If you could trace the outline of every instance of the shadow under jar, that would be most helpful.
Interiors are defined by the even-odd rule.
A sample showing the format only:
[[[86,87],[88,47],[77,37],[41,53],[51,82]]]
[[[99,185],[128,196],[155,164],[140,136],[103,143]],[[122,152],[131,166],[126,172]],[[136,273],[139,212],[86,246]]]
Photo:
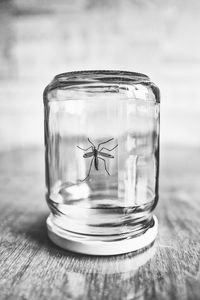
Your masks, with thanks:
[[[117,71],[76,71],[57,75],[44,91],[45,145],[47,200],[51,213],[47,221],[48,232],[50,239],[63,248],[82,253],[97,255],[108,255],[124,253],[142,248],[153,242],[157,233],[157,219],[151,214],[158,201],[159,144],[159,104],[160,100],[158,87],[150,81],[149,77],[140,73]]]

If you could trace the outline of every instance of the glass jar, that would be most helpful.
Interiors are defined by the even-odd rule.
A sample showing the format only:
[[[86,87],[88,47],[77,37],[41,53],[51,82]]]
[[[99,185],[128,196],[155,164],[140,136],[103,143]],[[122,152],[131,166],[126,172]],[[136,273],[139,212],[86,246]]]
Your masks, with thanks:
[[[158,201],[159,147],[159,107],[160,99],[158,87],[150,81],[149,77],[140,73],[117,71],[76,71],[57,75],[44,91],[45,147],[46,182],[47,192],[46,197],[51,213],[47,221],[48,233],[50,238],[61,247],[78,252],[97,255],[105,255],[118,254],[135,250],[146,246],[154,241],[157,233],[157,221],[152,213]]]

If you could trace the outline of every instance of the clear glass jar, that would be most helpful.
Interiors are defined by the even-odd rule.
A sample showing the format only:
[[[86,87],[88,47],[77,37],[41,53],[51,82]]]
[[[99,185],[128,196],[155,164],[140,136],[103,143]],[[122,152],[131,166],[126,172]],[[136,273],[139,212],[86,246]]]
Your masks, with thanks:
[[[45,143],[47,202],[52,213],[47,222],[50,238],[63,247],[71,250],[68,243],[59,243],[51,235],[62,237],[63,241],[68,240],[73,240],[83,243],[105,243],[133,239],[144,234],[147,230],[155,225],[152,212],[156,205],[158,200],[159,146],[159,89],[147,76],[139,73],[116,71],[80,71],[58,74],[44,91],[45,127]],[[86,253],[88,251],[73,249],[74,251]],[[99,254],[98,251],[89,254]]]

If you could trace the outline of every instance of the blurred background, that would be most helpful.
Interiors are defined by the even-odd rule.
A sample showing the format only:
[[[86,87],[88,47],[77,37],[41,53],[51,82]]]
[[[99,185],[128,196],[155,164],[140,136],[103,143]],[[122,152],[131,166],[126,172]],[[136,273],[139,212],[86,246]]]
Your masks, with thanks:
[[[55,74],[67,71],[89,69],[118,69],[141,72],[147,74],[161,88],[161,141],[162,145],[200,146],[200,17],[200,0],[164,0],[68,0],[6,0],[0,2],[0,151],[7,151],[15,149],[31,147],[43,147],[43,104],[42,95],[44,87],[49,83]]]

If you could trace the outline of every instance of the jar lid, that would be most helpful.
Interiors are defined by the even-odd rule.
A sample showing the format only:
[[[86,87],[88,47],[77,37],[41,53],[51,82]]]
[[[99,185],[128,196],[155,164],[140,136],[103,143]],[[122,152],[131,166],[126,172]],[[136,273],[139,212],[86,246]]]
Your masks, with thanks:
[[[146,232],[138,236],[114,241],[93,241],[73,239],[72,237],[67,235],[66,231],[59,228],[54,224],[52,222],[50,217],[48,217],[46,222],[47,224],[48,235],[51,241],[60,247],[67,250],[74,252],[90,255],[96,255],[103,256],[123,254],[141,249],[151,244],[155,239],[157,235],[158,231],[158,220],[154,215],[153,217],[152,227],[148,228]]]

